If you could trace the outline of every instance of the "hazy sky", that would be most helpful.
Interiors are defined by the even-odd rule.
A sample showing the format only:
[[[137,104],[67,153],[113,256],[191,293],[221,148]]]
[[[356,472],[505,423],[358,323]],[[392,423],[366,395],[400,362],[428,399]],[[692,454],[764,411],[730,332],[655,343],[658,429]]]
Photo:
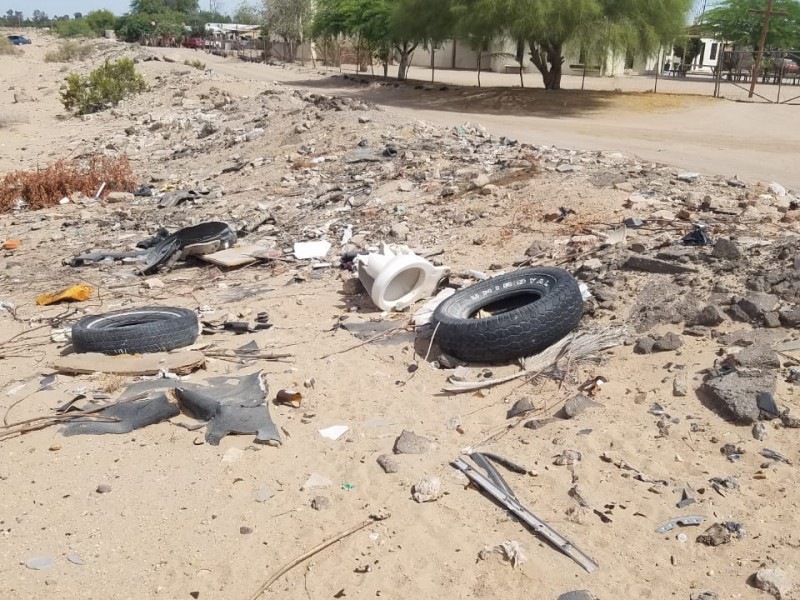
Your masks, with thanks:
[[[0,14],[5,14],[9,9],[16,10],[22,10],[26,16],[30,16],[35,9],[41,10],[51,16],[56,15],[73,14],[77,12],[87,13],[92,10],[106,8],[119,15],[128,11],[130,4],[130,0],[26,0],[0,0]],[[221,13],[234,8],[238,5],[238,0],[218,0]],[[201,9],[208,10],[210,0],[200,0]]]

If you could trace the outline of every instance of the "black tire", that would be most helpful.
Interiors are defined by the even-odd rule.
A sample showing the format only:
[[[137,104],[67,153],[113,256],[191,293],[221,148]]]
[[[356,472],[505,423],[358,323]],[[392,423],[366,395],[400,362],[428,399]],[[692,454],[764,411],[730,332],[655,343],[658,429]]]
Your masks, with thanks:
[[[83,352],[96,352],[110,355],[159,352],[166,351],[190,345],[195,341],[200,331],[199,321],[195,312],[187,309],[171,307],[144,307],[146,308],[127,309],[83,318],[72,326],[72,344],[76,351]]]
[[[577,326],[582,316],[583,301],[578,282],[566,271],[557,268],[539,267],[517,271],[491,278],[459,291],[441,303],[433,313],[433,324],[437,328],[435,338],[443,352],[465,361],[496,363],[532,355],[543,350],[562,338]],[[501,302],[507,305],[505,310],[492,310],[492,315],[481,318],[471,318],[480,310]]]

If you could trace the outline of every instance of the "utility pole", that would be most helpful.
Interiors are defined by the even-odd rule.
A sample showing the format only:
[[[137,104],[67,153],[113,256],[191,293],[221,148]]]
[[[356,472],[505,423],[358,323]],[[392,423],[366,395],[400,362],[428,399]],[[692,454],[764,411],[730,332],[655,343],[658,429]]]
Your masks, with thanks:
[[[773,16],[787,16],[789,13],[782,11],[774,11],[774,0],[768,0],[767,6],[767,10],[751,10],[752,13],[764,15],[764,20],[760,35],[759,47],[753,67],[753,70],[748,98],[753,98],[757,77],[760,71],[770,21]]]

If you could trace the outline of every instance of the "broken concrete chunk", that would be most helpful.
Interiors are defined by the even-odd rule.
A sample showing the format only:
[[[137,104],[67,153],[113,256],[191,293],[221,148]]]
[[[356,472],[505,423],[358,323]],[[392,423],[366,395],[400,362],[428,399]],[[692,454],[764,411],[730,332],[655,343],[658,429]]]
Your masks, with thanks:
[[[676,375],[673,381],[673,396],[678,397],[685,397],[688,392],[688,373],[684,370]]]
[[[735,539],[742,539],[745,535],[744,529],[740,523],[732,522],[725,522],[723,523],[716,523],[712,525],[704,532],[696,538],[696,542],[709,546],[717,546],[729,543]]]
[[[396,440],[394,446],[394,452],[397,454],[423,454],[428,452],[434,448],[434,443],[430,440],[407,430],[403,430],[401,434]]]
[[[755,584],[757,588],[770,594],[778,600],[787,600],[792,592],[793,588],[793,584],[791,576],[785,571],[779,568],[761,568],[755,575]]]
[[[780,368],[781,364],[777,354],[767,344],[756,343],[743,349],[735,355],[736,363],[742,367],[762,369],[776,369]]]
[[[702,389],[718,406],[731,414],[736,420],[746,424],[751,424],[758,420],[760,412],[757,402],[758,393],[774,393],[776,386],[776,378],[774,374],[767,372],[742,373],[735,371],[730,373],[710,377],[703,384]]]
[[[412,487],[412,496],[415,501],[421,503],[429,502],[437,500],[441,494],[441,481],[439,477],[432,475],[427,475],[418,482]]]

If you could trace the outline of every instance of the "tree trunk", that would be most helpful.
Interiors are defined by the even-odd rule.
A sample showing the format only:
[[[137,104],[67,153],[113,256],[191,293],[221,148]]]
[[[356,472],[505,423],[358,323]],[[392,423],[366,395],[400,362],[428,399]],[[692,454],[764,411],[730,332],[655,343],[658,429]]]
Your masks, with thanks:
[[[360,49],[361,43],[360,36],[356,36],[356,71],[357,75],[360,71]]]
[[[516,59],[518,63],[519,67],[519,71],[520,81],[521,88],[524,88],[523,67],[525,44],[524,40],[521,39],[517,41],[516,55]]]
[[[433,83],[435,80],[435,45],[432,39],[430,42],[430,47],[431,59],[430,63],[431,67],[431,82]]]
[[[560,86],[562,73],[562,66],[564,59],[562,53],[563,47],[563,43],[559,42],[548,42],[540,44],[532,40],[530,43],[531,56],[531,60],[540,72],[542,76],[543,82],[546,90],[561,90]]]
[[[396,45],[395,48],[400,55],[398,67],[398,75],[397,77],[399,81],[405,81],[407,78],[408,71],[410,67],[410,60],[413,53],[417,46],[416,44],[410,44],[409,42],[405,42],[400,45]]]

